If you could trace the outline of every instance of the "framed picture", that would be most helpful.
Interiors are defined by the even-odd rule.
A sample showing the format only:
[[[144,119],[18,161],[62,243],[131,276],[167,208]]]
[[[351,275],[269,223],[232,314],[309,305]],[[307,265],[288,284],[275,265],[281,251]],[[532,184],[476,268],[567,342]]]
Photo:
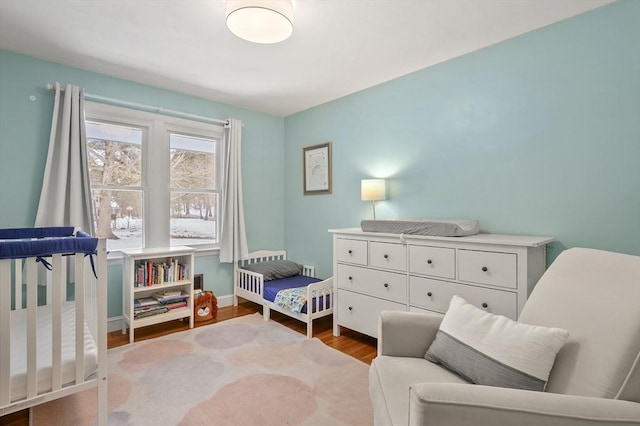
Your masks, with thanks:
[[[303,191],[305,195],[330,194],[332,191],[332,157],[331,142],[305,147],[303,149]]]

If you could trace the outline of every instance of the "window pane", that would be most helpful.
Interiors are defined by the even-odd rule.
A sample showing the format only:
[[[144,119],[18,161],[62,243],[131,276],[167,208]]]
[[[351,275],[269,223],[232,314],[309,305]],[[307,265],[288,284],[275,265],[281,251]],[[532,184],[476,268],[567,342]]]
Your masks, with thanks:
[[[218,237],[216,234],[219,208],[218,207],[218,194],[176,192],[172,191],[171,195],[170,228],[171,245],[202,243],[212,243],[216,241]]]
[[[110,251],[124,248],[141,248],[143,240],[143,200],[142,191],[110,190],[92,190],[92,194],[96,233],[98,237],[107,238],[107,247]]]
[[[215,140],[199,138],[172,133],[170,137],[171,150],[170,151],[170,187],[176,189],[205,189],[214,190],[216,183],[215,179],[216,173],[216,144]]]
[[[105,123],[87,122],[87,143],[90,175],[91,185],[141,186],[141,145],[143,133],[141,129]]]

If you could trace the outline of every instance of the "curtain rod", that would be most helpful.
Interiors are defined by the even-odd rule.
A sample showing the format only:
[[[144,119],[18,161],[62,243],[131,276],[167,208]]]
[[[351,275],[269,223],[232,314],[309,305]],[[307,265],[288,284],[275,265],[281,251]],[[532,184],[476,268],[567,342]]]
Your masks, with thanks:
[[[222,120],[204,116],[184,112],[151,105],[126,101],[114,98],[106,97],[89,93],[84,93],[84,99],[91,101],[96,101],[111,104],[118,106],[123,106],[141,110],[149,110],[158,114],[176,116],[180,118],[188,118],[220,124],[227,125],[229,124],[229,120]],[[55,94],[55,86],[49,82],[46,86],[47,90],[53,91]],[[65,91],[65,88],[61,86],[61,91]]]

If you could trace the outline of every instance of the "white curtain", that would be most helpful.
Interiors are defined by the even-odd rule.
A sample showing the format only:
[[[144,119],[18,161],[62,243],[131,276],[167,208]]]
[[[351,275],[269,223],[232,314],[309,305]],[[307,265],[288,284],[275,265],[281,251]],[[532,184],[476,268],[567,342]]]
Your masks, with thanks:
[[[77,86],[68,85],[63,90],[57,82],[55,88],[55,97],[48,153],[40,199],[35,222],[35,227],[48,226],[73,226],[91,234],[94,233],[91,211],[91,198],[87,154],[83,91]]]
[[[222,209],[222,223],[220,257],[220,263],[233,263],[239,260],[247,259],[249,251],[247,242],[244,215],[241,170],[241,151],[242,121],[235,119],[229,119],[229,123],[226,127],[224,149],[224,185]]]

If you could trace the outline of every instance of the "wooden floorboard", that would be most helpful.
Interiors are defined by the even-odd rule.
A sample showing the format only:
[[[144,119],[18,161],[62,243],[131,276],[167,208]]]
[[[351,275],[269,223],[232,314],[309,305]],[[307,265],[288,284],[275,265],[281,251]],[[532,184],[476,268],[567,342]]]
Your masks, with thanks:
[[[313,337],[318,339],[328,346],[340,351],[370,365],[376,354],[376,339],[341,327],[341,336],[333,336],[332,316],[314,320],[313,329]],[[176,320],[135,330],[135,338],[136,342],[190,329],[187,322],[180,320]],[[248,302],[235,307],[223,307],[218,310],[217,317],[209,321],[195,323],[197,327],[212,324],[234,318],[262,312],[261,306]],[[271,320],[275,321],[306,336],[306,324],[277,312],[271,311]],[[0,417],[0,426],[28,426],[29,422],[28,409]],[[107,344],[109,349],[129,344],[129,333],[123,335],[121,331],[108,332]]]

